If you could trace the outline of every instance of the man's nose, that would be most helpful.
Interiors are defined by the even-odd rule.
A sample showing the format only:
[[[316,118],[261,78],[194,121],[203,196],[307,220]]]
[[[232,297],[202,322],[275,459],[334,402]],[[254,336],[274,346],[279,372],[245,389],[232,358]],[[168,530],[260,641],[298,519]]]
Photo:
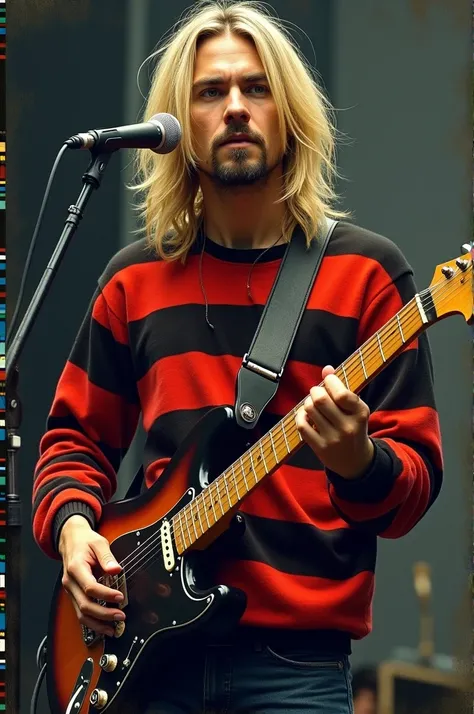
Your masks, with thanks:
[[[246,123],[248,123],[250,119],[250,113],[246,103],[245,98],[239,88],[233,88],[229,93],[228,101],[224,117],[226,124],[237,120]]]

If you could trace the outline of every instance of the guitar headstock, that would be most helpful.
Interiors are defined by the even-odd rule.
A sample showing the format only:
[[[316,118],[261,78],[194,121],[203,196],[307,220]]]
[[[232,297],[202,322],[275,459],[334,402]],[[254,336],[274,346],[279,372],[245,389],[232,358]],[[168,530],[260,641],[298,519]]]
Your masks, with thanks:
[[[462,246],[463,254],[457,258],[437,266],[434,273],[430,288],[431,295],[438,319],[454,313],[461,313],[469,324],[474,321],[473,279],[474,245],[466,244]]]

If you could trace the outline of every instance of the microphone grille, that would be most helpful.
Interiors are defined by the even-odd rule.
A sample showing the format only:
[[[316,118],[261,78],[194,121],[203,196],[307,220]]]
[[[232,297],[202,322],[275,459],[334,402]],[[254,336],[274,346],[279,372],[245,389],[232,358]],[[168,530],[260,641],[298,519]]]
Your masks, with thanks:
[[[163,131],[164,138],[160,146],[152,149],[155,153],[164,154],[171,152],[176,148],[181,139],[182,133],[180,123],[173,115],[166,113],[160,113],[151,117],[150,122],[159,123]]]

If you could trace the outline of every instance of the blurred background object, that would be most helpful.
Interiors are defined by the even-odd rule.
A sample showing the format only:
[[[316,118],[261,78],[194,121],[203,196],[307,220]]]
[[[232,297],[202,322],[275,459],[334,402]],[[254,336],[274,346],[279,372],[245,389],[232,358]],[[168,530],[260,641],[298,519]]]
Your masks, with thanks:
[[[377,666],[356,668],[353,672],[352,686],[354,707],[354,714],[378,714],[377,671]]]

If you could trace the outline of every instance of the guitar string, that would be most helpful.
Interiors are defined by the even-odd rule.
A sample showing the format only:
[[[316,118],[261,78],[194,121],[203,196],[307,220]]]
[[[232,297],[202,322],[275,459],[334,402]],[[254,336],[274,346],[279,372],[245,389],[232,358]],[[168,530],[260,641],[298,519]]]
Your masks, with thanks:
[[[161,536],[159,537],[155,536],[153,533],[141,546],[127,556],[124,560],[122,564],[125,567],[129,567],[132,565],[137,564],[137,558],[140,558],[139,563],[142,563],[145,557],[150,554],[149,549],[150,545],[153,546],[154,542],[161,541]],[[253,471],[255,477],[255,473],[250,461],[250,456],[246,456],[247,463],[246,465],[238,463],[240,461],[244,458],[244,455],[234,463],[238,465],[239,469],[243,467],[242,472],[238,477],[238,482],[235,488],[232,483],[230,484],[231,488],[229,495],[235,490],[240,500],[240,494],[238,489],[238,485],[242,486],[245,490],[247,495],[248,491],[245,485],[245,474],[249,475]],[[445,289],[448,285],[450,289],[453,284],[451,280],[449,283],[444,283],[441,285],[435,286],[430,290],[429,288],[419,294],[422,301],[428,296],[428,298],[432,296],[436,291]],[[221,499],[219,488],[219,486],[216,482],[219,480],[217,479],[211,484],[210,488],[215,487],[217,488],[218,498]],[[180,524],[181,530],[181,540],[186,548],[186,539],[184,535],[182,524]],[[274,441],[274,446],[280,446],[284,443],[280,436],[278,441]],[[287,433],[287,438],[289,435],[290,440],[295,434],[297,430],[293,430],[290,434]],[[266,455],[273,458],[272,456],[272,449],[271,444],[269,450]],[[291,411],[294,413],[301,407],[298,405]],[[188,530],[188,535],[190,534],[189,527],[186,518],[186,527]],[[404,325],[405,329],[410,325],[406,320]],[[413,317],[412,310],[410,310],[406,313]],[[276,424],[272,431],[278,428],[279,424]],[[358,373],[360,373],[360,366],[356,368]],[[202,504],[205,509],[206,505],[205,500],[203,499],[204,503]],[[129,578],[135,573],[129,572]],[[173,521],[171,523],[171,529],[173,532]],[[417,309],[416,311],[417,316],[419,320],[419,314]],[[350,357],[356,357],[357,352]],[[173,520],[175,519],[179,514],[175,514]],[[246,470],[249,465],[251,466],[247,472]],[[405,305],[400,312],[408,306]],[[180,513],[187,507],[183,507],[183,509],[178,513]],[[410,307],[416,307],[416,303]],[[155,554],[155,550],[152,553],[153,557]],[[253,446],[258,446],[259,442]],[[133,558],[135,552],[137,555]],[[146,546],[144,545],[151,540]],[[369,339],[373,339],[375,335]],[[126,562],[128,558],[130,562]],[[200,504],[199,509],[202,508]],[[300,403],[303,404],[304,400]],[[159,549],[158,554],[161,552]],[[433,289],[437,287],[437,290]],[[191,536],[189,540],[192,540]],[[360,349],[364,348],[362,346]],[[227,471],[231,468],[229,467]],[[445,292],[449,292],[449,290]],[[373,351],[377,351],[376,349]],[[264,436],[262,439],[266,437]],[[367,354],[366,359],[367,361]],[[268,444],[264,445],[267,446]],[[387,343],[386,346],[387,349]],[[293,420],[290,421],[293,422]],[[264,453],[265,456],[265,450]],[[208,497],[211,498],[211,496]],[[217,503],[217,501],[214,502]]]
[[[162,551],[154,549],[150,552],[150,546],[153,546],[157,542],[161,542],[161,535],[152,534],[146,541],[128,555],[121,564],[124,572],[120,574],[124,574],[131,578],[141,568],[144,561],[148,562],[150,554],[152,559]],[[447,294],[443,296],[445,298],[449,293],[455,291],[458,285],[454,285],[454,291],[453,288],[453,279],[442,283],[426,289],[419,294],[422,304],[425,303],[433,297],[439,292],[443,291]],[[230,486],[229,495],[234,495],[234,491],[240,498],[238,487],[240,485],[248,492],[245,486],[245,475],[253,471],[250,460],[250,456],[246,457],[247,464],[241,466],[239,462],[243,459],[245,455],[243,455],[234,464],[238,466],[239,470],[243,467],[243,472],[237,475],[235,487],[230,481]],[[412,323],[413,325],[413,316],[415,316],[418,321],[420,318],[416,302],[409,306],[411,307],[407,311],[408,322],[406,318],[404,324],[405,329],[409,328]],[[353,376],[354,371],[360,372],[360,365],[354,364],[355,370],[348,365],[348,370],[346,373],[347,376]],[[388,330],[390,339],[394,333],[398,335],[398,326],[392,325]],[[290,438],[296,434],[297,430],[293,424],[293,419],[291,419],[292,426],[291,427],[292,431],[290,432],[286,431],[286,436]],[[280,436],[273,443],[275,448],[282,446],[285,440]],[[359,362],[357,357],[358,349],[343,364],[347,363],[353,359],[355,364]],[[171,522],[171,532],[174,537],[174,527],[173,522],[180,513],[184,510],[186,506],[174,516]],[[219,485],[215,486],[218,479],[217,479],[207,488],[217,488],[218,497],[221,498],[219,489]],[[273,458],[272,453],[272,447],[270,443],[270,447],[267,454],[263,448],[264,455]],[[184,546],[186,546],[186,538],[185,540],[182,524],[180,524],[181,530],[182,531],[181,538]],[[304,402],[307,396],[303,401],[293,409],[291,413],[295,413]],[[273,427],[271,431],[277,429],[288,415],[282,419],[282,420]],[[384,330],[387,331],[388,326],[386,325],[378,331],[380,337]],[[372,355],[368,352],[364,359],[368,362]],[[251,448],[258,446],[267,435],[263,435],[265,436]],[[402,307],[399,313],[406,309],[409,303]],[[140,565],[132,572],[131,567],[135,565]],[[378,352],[377,346],[373,348],[372,353]],[[201,492],[200,496],[202,497],[204,507],[205,509],[206,504]],[[389,345],[384,337],[386,350]],[[370,342],[377,333],[376,333],[366,342]],[[189,527],[186,519],[186,526],[189,535]],[[231,467],[228,467],[224,473],[230,471]],[[389,321],[391,322],[398,316],[396,315]],[[246,469],[250,464],[251,468],[247,472]],[[268,446],[268,444],[262,444],[262,448]],[[364,344],[359,349],[363,351]],[[283,429],[281,426],[280,430],[283,435]],[[258,464],[262,464],[260,460]],[[199,509],[202,507],[199,504]],[[468,271],[462,271],[465,273]]]

